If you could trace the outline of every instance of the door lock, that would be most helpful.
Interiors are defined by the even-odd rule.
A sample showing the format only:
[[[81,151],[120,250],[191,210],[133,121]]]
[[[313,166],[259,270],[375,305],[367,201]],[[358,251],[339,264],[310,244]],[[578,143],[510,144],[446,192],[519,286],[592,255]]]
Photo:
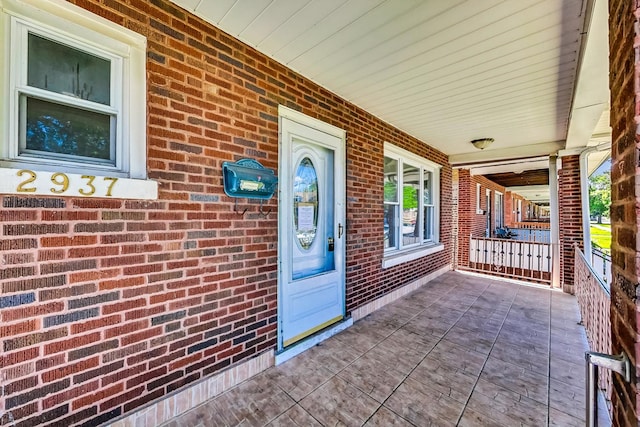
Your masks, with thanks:
[[[328,250],[329,252],[333,252],[334,250],[334,239],[333,237],[329,237],[328,240]]]

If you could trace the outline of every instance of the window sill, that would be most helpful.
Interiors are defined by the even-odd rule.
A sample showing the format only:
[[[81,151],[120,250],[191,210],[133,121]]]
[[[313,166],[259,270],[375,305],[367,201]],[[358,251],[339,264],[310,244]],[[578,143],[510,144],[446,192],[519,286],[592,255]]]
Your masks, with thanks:
[[[154,200],[158,198],[158,182],[150,180],[112,177],[100,175],[96,170],[97,175],[84,175],[72,173],[37,171],[24,169],[0,168],[0,194],[38,195],[53,196],[63,196],[87,198],[138,199]]]
[[[385,256],[382,263],[382,268],[388,268],[432,254],[444,250],[444,244],[434,244],[429,246],[417,248],[390,254]]]
[[[480,215],[484,214],[484,210],[481,209],[477,209],[476,212],[476,214]]]

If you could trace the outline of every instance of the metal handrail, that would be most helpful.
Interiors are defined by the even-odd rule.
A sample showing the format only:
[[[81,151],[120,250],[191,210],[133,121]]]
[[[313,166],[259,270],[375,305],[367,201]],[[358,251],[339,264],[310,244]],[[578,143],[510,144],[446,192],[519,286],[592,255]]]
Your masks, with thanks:
[[[591,252],[591,260],[590,264],[595,272],[596,257],[600,259],[602,264],[602,270],[598,271],[598,275],[608,287],[611,280],[611,264],[612,262],[610,253],[608,253],[597,247],[593,246]]]
[[[630,360],[624,352],[617,356],[595,352],[585,352],[586,372],[586,426],[591,427],[598,427],[598,421],[597,415],[598,409],[597,398],[598,386],[598,367],[609,369],[622,375],[627,383],[631,381],[631,365]]]

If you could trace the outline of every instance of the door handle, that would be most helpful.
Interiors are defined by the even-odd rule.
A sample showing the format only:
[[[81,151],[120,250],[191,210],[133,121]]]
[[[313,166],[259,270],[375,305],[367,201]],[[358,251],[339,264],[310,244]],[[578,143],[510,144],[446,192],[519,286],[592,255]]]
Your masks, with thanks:
[[[341,238],[344,231],[344,227],[339,222],[338,229],[338,238]]]

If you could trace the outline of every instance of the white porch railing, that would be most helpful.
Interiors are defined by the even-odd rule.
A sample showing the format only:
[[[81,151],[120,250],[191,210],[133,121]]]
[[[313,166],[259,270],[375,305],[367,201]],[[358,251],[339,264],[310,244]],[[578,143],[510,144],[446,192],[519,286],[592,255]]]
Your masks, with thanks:
[[[550,228],[550,223],[548,222],[531,222],[524,221],[520,222],[515,222],[510,226],[514,228],[533,229],[544,229],[549,230]]]
[[[535,242],[550,243],[550,230],[547,228],[510,228],[510,230],[515,236],[515,240],[531,242]]]
[[[552,247],[551,243],[530,242],[504,239],[471,237],[469,251],[469,269],[500,276],[546,283],[551,283],[552,259]]]
[[[576,245],[575,250],[575,268],[574,275],[575,293],[580,309],[582,322],[585,328],[590,350],[595,352],[607,354],[611,353],[610,294],[609,289],[599,276],[588,264],[582,251]],[[611,397],[612,387],[611,370],[604,369],[599,371],[598,385],[604,391],[608,406],[611,407],[609,402]]]

